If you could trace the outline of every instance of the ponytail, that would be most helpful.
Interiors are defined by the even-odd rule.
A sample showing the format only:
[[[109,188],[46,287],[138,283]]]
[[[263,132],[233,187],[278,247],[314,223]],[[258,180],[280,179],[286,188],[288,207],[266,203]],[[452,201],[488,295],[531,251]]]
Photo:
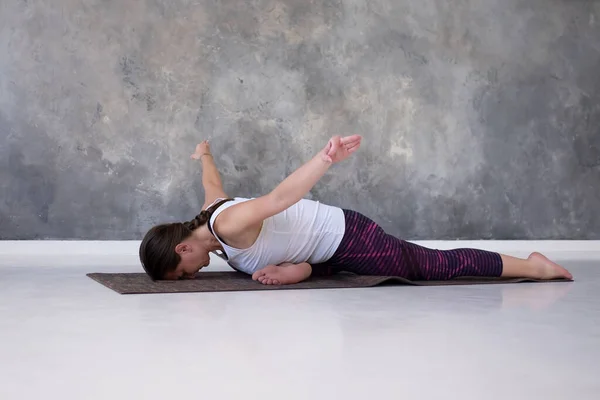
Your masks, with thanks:
[[[200,214],[197,215],[191,220],[183,223],[188,230],[192,231],[205,224],[208,223],[213,214],[220,206],[226,202],[234,200],[231,198],[226,198],[212,205],[205,210],[202,210]],[[208,224],[208,227],[212,234],[212,230],[210,224]]]

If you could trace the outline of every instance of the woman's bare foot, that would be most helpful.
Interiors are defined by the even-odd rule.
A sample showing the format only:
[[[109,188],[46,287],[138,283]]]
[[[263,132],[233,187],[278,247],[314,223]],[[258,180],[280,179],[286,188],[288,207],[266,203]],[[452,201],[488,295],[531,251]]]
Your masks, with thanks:
[[[263,284],[268,285],[280,285],[284,283],[282,283],[283,277],[283,272],[281,271],[282,267],[279,267],[275,265],[270,265],[256,272],[252,275],[252,279],[258,281]]]
[[[530,254],[527,260],[535,267],[539,274],[538,279],[555,279],[560,278],[573,279],[572,274],[567,270],[558,264],[553,262],[539,252],[534,252]]]
[[[562,278],[573,279],[571,274],[564,268],[553,262],[543,255],[537,252],[533,252],[527,259],[524,259],[501,254],[503,265],[502,277],[515,278],[528,278],[548,280]]]
[[[310,265],[306,263],[297,264],[285,263],[279,266],[275,265],[270,265],[256,272],[252,275],[252,279],[266,285],[279,285],[294,284],[302,281],[309,277],[312,271],[312,269]]]

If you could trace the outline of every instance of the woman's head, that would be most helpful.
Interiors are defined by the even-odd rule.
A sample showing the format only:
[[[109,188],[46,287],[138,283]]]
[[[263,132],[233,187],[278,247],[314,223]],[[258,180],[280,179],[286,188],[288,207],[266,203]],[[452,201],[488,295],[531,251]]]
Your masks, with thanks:
[[[139,248],[139,257],[145,272],[154,280],[171,280],[191,277],[202,268],[208,265],[210,261],[209,252],[214,250],[216,240],[208,228],[207,223],[214,211],[223,202],[220,202],[197,215],[193,220],[186,222],[160,224],[151,228],[144,237]]]

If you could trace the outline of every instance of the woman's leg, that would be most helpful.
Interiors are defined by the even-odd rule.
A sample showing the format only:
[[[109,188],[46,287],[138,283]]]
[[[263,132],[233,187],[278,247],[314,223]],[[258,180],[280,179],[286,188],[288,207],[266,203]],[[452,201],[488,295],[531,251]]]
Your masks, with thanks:
[[[527,259],[521,259],[504,255],[494,252],[468,248],[448,250],[436,250],[417,245],[397,238],[384,232],[380,226],[362,214],[349,210],[344,210],[346,221],[346,233],[338,250],[332,259],[327,263],[334,269],[345,270],[364,275],[399,276],[413,280],[445,280],[463,276],[508,277],[522,277],[542,279],[567,278],[571,279],[571,273],[540,254],[534,253]]]
[[[422,278],[428,280],[443,280],[455,278],[461,276],[498,276],[510,278],[521,278],[550,279],[563,278],[572,279],[572,275],[565,269],[539,253],[532,253],[527,259],[523,259],[494,252],[469,248],[446,250],[436,250],[423,247],[412,243],[403,241],[406,255],[417,268]]]
[[[409,242],[403,240],[397,239],[402,244],[403,256],[406,262],[413,266],[415,272],[414,279],[425,280],[446,280],[464,276],[495,277],[500,277],[503,272],[503,260],[500,254],[493,252],[469,248],[460,248],[449,250],[442,250],[432,249]]]

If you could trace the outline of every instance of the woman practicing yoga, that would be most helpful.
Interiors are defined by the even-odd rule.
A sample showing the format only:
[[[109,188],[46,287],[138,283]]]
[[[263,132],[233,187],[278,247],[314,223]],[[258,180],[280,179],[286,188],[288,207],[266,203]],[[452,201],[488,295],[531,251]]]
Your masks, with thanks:
[[[198,144],[192,159],[201,160],[203,167],[202,180],[206,196],[202,212],[189,222],[163,224],[153,227],[143,238],[139,252],[141,262],[147,274],[154,280],[170,280],[191,278],[210,262],[209,253],[213,252],[226,260],[232,268],[250,275],[263,284],[291,284],[300,282],[313,275],[325,275],[343,271],[366,275],[400,276],[412,280],[447,280],[461,276],[516,277],[543,279],[573,278],[568,271],[539,253],[532,253],[526,260],[492,252],[474,249],[434,250],[417,245],[387,234],[377,223],[357,212],[328,205],[303,198],[332,165],[342,161],[359,149],[362,138],[356,135],[346,137],[334,136],[317,155],[286,178],[272,192],[257,198],[230,198],[225,193],[207,141]]]

